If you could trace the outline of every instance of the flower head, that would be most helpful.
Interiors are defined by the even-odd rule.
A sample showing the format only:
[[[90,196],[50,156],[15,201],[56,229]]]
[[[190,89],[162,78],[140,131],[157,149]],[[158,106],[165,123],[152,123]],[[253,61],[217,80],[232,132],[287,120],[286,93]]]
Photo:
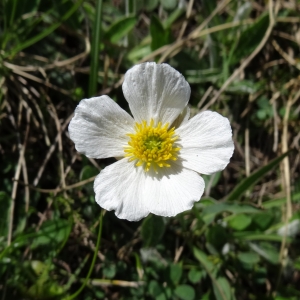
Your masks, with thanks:
[[[137,221],[151,213],[163,216],[173,216],[179,213],[192,208],[194,202],[200,200],[204,190],[204,181],[200,174],[212,174],[225,168],[231,157],[234,149],[231,129],[228,119],[215,112],[205,111],[198,114],[189,120],[189,109],[187,105],[190,95],[190,87],[182,75],[167,64],[145,63],[135,66],[126,72],[122,88],[132,113],[132,117],[107,96],[96,97],[82,100],[77,107],[74,116],[69,125],[70,138],[74,141],[76,149],[87,156],[93,158],[121,157],[121,159],[102,170],[95,180],[94,187],[97,203],[107,210],[115,210],[115,214],[120,218]]]
[[[167,162],[170,160],[177,160],[177,152],[181,149],[178,147],[176,147],[175,142],[178,137],[176,135],[174,138],[175,131],[175,127],[169,129],[169,122],[163,126],[160,121],[157,126],[154,126],[154,121],[152,118],[149,125],[145,120],[142,124],[136,123],[135,126],[135,134],[128,134],[130,141],[128,141],[128,146],[123,150],[126,152],[126,156],[130,157],[129,161],[138,160],[136,166],[143,166],[145,171],[148,172],[152,167],[157,174],[159,168],[172,166]]]

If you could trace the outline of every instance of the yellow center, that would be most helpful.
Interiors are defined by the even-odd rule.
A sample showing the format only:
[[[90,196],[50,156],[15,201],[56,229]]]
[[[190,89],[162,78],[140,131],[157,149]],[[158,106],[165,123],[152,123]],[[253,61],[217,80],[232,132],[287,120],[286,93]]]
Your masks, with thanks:
[[[173,160],[177,160],[177,152],[181,149],[173,143],[179,138],[174,134],[175,127],[168,129],[169,123],[165,124],[163,127],[160,121],[156,127],[154,127],[154,121],[152,118],[148,126],[146,121],[139,123],[135,123],[135,130],[136,132],[132,134],[127,134],[130,138],[128,145],[124,150],[126,154],[125,156],[129,157],[129,161],[137,160],[136,166],[143,166],[145,171],[148,172],[152,166],[156,173],[159,168],[166,167],[170,167],[168,161]]]

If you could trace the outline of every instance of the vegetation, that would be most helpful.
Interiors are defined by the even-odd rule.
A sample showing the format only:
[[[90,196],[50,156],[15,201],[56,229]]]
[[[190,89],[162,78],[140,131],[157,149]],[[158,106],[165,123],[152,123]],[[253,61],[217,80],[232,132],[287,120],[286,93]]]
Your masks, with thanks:
[[[260,0],[204,0],[200,1],[186,0],[60,0],[0,0],[0,162],[0,289],[1,299],[180,299],[184,300],[203,299],[231,300],[236,299],[300,299],[300,166],[299,142],[300,138],[300,96],[299,57],[300,35],[299,18],[300,6],[298,1]],[[128,108],[121,89],[123,75],[131,66],[146,61],[167,62],[182,73],[192,88],[190,103],[192,114],[208,109],[219,112],[230,119],[234,133],[235,151],[228,167],[221,173],[205,176],[206,186],[205,195],[192,209],[173,218],[164,218],[152,215],[139,222],[130,222],[117,219],[113,212],[105,212],[94,202],[93,178],[115,159],[93,160],[77,153],[66,129],[80,100],[94,95],[108,94],[124,108]]]

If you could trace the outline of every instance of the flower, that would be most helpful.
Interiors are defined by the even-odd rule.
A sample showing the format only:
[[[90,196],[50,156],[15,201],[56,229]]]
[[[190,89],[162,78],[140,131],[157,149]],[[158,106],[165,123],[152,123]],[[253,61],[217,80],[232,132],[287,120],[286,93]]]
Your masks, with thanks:
[[[137,221],[145,217],[150,213],[169,217],[192,208],[193,204],[201,198],[205,185],[204,181],[200,174],[212,174],[225,168],[231,158],[234,148],[231,127],[228,119],[215,112],[205,111],[198,114],[189,120],[190,111],[187,105],[190,95],[190,86],[180,73],[167,64],[144,63],[135,66],[126,72],[123,85],[123,92],[133,116],[132,117],[108,96],[102,96],[82,100],[77,107],[69,126],[70,137],[73,141],[77,150],[91,158],[102,158],[115,157],[121,159],[103,169],[95,179],[94,188],[96,201],[100,206],[109,211],[114,210],[117,217],[133,221]]]

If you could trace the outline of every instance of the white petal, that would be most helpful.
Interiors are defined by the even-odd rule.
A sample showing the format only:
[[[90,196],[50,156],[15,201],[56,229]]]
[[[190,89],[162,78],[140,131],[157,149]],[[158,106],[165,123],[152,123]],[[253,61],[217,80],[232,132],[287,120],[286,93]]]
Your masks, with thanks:
[[[147,200],[145,196],[145,173],[142,167],[135,167],[135,162],[128,162],[128,158],[125,158],[116,162],[102,170],[95,180],[94,185],[94,190],[96,194],[96,202],[102,207],[107,210],[114,210],[117,217],[122,219],[126,219],[130,221],[137,221],[145,217],[150,213],[145,202]]]
[[[110,98],[107,96],[102,96],[83,100],[82,100],[77,107],[73,118],[70,123],[69,128],[70,137],[75,144],[75,147],[77,151],[84,154],[88,157],[96,158],[119,157],[124,157],[124,146],[126,146],[129,139],[129,137],[125,134],[134,132],[134,121],[131,116]]]
[[[205,185],[204,181],[200,175],[193,171],[184,168],[175,164],[169,168],[159,169],[159,175],[151,174],[154,176],[148,176],[146,179],[146,189],[147,203],[149,211],[157,215],[169,217],[177,215],[177,214],[192,208],[194,202],[199,201],[203,193]]]
[[[158,175],[153,172],[145,173],[143,167],[136,167],[134,162],[128,162],[127,157],[105,168],[96,178],[94,184],[94,190],[96,194],[96,202],[102,207],[107,210],[114,210],[117,217],[131,221],[137,221],[147,216],[151,212],[157,215],[170,217],[192,208],[194,202],[200,200],[204,190],[204,181],[200,175],[191,170],[185,169],[178,165],[175,165],[170,168],[160,169]]]
[[[177,129],[176,133],[179,137],[178,143],[181,148],[178,162],[182,164],[185,167],[203,174],[211,174],[224,169],[229,162],[234,150],[234,145],[232,139],[232,130],[228,119],[215,112],[205,111],[195,116],[184,125]]]
[[[163,124],[168,123],[172,124],[173,122],[182,111],[187,104],[190,96],[190,87],[182,75],[172,67],[166,64],[144,63],[135,66],[126,72],[122,88],[125,96],[135,120],[140,123],[144,120],[148,122],[153,118],[156,123],[160,120]]]

